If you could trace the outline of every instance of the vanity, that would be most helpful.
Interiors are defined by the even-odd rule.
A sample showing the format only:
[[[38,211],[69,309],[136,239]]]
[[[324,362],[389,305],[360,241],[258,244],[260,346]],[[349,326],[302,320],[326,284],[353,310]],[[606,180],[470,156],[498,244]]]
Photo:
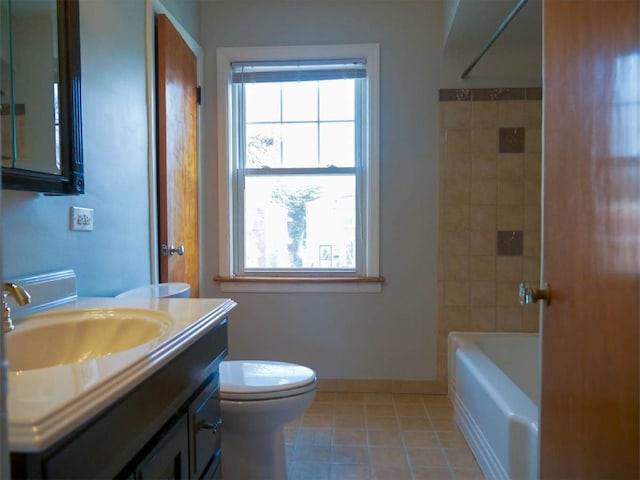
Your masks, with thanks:
[[[227,314],[237,305],[230,299],[159,298],[147,299],[84,298],[41,313],[32,314],[18,322],[15,330],[5,335],[10,368],[8,404],[12,478],[83,479],[209,479],[220,478],[221,434],[218,369],[227,352]],[[56,352],[72,352],[62,360],[46,350],[47,344],[56,346]],[[29,349],[22,348],[23,337],[29,340]],[[83,350],[76,359],[74,350]]]

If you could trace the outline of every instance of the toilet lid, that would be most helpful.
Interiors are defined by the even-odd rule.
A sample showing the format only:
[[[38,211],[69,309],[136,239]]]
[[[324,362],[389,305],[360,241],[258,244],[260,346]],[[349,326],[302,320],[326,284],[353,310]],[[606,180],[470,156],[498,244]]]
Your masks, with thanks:
[[[171,282],[167,283],[162,283],[147,285],[132,289],[121,293],[116,296],[118,298],[155,298],[188,296],[190,292],[190,284],[182,282]]]
[[[243,361],[223,361],[220,365],[220,388],[221,398],[232,399],[239,399],[248,397],[273,398],[303,393],[315,384],[316,378],[315,372],[307,367],[287,362],[242,360]]]

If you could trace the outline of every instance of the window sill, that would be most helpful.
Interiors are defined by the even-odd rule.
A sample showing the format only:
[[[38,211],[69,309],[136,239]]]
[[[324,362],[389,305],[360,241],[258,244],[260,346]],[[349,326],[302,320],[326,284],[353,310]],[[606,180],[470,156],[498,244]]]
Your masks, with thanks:
[[[213,280],[219,283],[222,292],[242,293],[246,292],[263,293],[381,293],[382,285],[385,281],[384,277],[275,277],[245,276],[239,277],[217,276]]]

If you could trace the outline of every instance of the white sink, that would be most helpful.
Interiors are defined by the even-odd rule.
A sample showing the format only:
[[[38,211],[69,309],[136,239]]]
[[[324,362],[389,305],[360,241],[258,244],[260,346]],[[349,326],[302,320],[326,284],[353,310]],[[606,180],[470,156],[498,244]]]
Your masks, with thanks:
[[[131,308],[98,308],[94,309],[70,310],[32,315],[21,320],[14,331],[5,335],[9,370],[13,372],[30,370],[77,363],[106,356],[149,343],[158,344],[166,338],[173,325],[171,317],[165,313],[155,310]]]

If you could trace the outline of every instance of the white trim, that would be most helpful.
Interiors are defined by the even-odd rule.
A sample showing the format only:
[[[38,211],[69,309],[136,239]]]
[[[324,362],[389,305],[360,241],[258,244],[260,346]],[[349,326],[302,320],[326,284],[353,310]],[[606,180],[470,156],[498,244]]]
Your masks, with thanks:
[[[219,221],[218,225],[219,245],[219,275],[224,276],[233,276],[232,243],[232,222],[231,199],[232,191],[230,187],[232,172],[230,166],[231,133],[229,127],[230,121],[231,90],[229,84],[232,62],[260,60],[289,60],[293,58],[304,60],[356,57],[366,58],[368,73],[368,117],[368,167],[366,171],[367,196],[363,199],[367,225],[364,273],[367,276],[379,276],[379,44],[346,44],[342,45],[256,47],[225,47],[217,49],[217,106]],[[260,291],[287,291],[334,291],[339,292],[352,291],[370,291],[371,285],[347,286],[347,284],[310,284],[304,285],[264,284],[230,283],[221,282],[221,288],[223,292]],[[382,288],[377,284],[378,292]]]
[[[365,254],[367,276],[379,276],[379,187],[379,107],[379,46],[375,45],[367,54],[367,68],[373,71],[376,75],[368,75],[368,91],[373,100],[367,99],[368,104],[369,124],[368,133],[369,163],[365,173],[368,187],[365,210],[367,217],[367,240],[366,245],[368,250]]]
[[[149,216],[149,244],[150,266],[150,283],[157,283],[159,279],[158,238],[157,207],[156,168],[156,124],[155,113],[156,109],[155,100],[156,91],[155,78],[155,53],[154,38],[155,34],[154,21],[154,0],[145,0],[145,37],[147,100],[148,142],[147,140],[148,158]]]
[[[148,153],[149,210],[150,252],[150,271],[151,283],[157,283],[159,279],[159,234],[157,196],[157,183],[156,132],[157,128],[156,121],[156,92],[155,37],[155,16],[159,14],[165,14],[196,56],[197,64],[197,84],[201,87],[203,76],[203,50],[197,42],[161,2],[161,0],[145,0],[145,36],[146,58],[147,87]],[[197,105],[197,147],[198,151],[197,166],[197,171],[202,172],[202,105]],[[202,228],[204,217],[202,211],[202,184],[201,175],[198,175],[198,223],[199,253],[203,250]],[[199,267],[200,277],[202,277],[202,261],[199,255]],[[200,95],[202,103],[204,95]],[[198,280],[202,283],[202,278]]]
[[[220,282],[220,291],[227,293],[380,293],[382,290],[382,283],[374,282],[369,282],[357,283],[351,282],[337,283],[295,283],[285,282],[281,283],[273,282]]]
[[[231,276],[232,272],[230,244],[233,240],[231,236],[231,191],[229,187],[231,176],[228,160],[228,149],[232,144],[230,136],[230,117],[231,93],[229,83],[231,71],[231,59],[239,59],[237,49],[227,48],[217,48],[217,119],[218,141],[218,204],[219,268],[221,276]]]

